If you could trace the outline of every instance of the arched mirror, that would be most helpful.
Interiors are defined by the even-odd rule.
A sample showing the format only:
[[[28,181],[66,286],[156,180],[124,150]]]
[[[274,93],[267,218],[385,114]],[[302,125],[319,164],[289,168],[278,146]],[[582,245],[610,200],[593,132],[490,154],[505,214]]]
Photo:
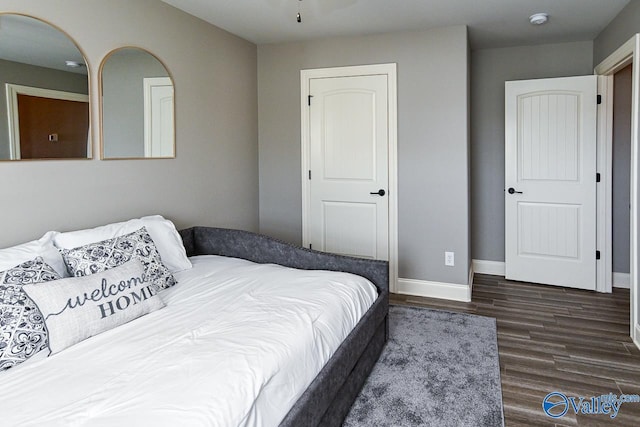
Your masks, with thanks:
[[[89,80],[86,60],[73,40],[61,30],[36,18],[17,14],[0,13],[0,160],[67,159],[85,159],[91,157],[89,92]]]
[[[173,81],[165,66],[155,56],[140,48],[126,47],[111,52],[103,61],[100,68],[101,104],[102,119],[101,124],[102,134],[101,157],[105,159],[159,158],[175,158],[175,139],[174,90]]]

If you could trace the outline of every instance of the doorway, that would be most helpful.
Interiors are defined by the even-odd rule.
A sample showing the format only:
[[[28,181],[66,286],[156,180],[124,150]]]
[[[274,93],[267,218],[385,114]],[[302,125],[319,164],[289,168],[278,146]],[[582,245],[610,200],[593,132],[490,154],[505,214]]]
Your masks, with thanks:
[[[629,217],[629,271],[630,293],[630,334],[635,344],[640,348],[640,325],[638,321],[638,313],[640,306],[640,295],[638,291],[639,239],[638,207],[639,193],[639,160],[638,156],[639,142],[640,84],[640,76],[638,64],[640,49],[640,34],[636,34],[597,66],[594,71],[599,80],[599,88],[603,101],[602,106],[603,110],[598,119],[599,125],[599,142],[598,163],[606,184],[601,187],[602,196],[598,200],[598,229],[602,231],[599,235],[599,246],[607,248],[604,253],[608,256],[598,274],[598,283],[605,283],[610,291],[612,276],[612,209],[613,146],[613,91],[614,75],[631,64],[633,65],[631,76],[632,91],[631,95],[630,158]]]
[[[359,257],[389,261],[390,289],[394,292],[397,280],[397,131],[396,64],[377,65],[301,70],[302,213],[303,245],[312,249]]]
[[[173,157],[175,152],[174,105],[174,91],[173,84],[170,77],[144,77],[143,82],[144,110],[143,118],[144,122],[144,158],[157,157]]]
[[[594,73],[598,79],[598,92],[603,102],[598,106],[597,145],[597,168],[601,181],[597,188],[597,247],[601,254],[601,259],[597,262],[596,277],[596,290],[603,292],[611,292],[612,283],[612,163],[613,105],[613,84],[614,74],[633,63],[631,77],[632,83],[630,140],[631,144],[629,202],[629,272],[630,294],[630,334],[636,345],[640,348],[640,325],[638,321],[640,302],[640,292],[638,292],[638,269],[640,252],[638,247],[640,239],[638,212],[640,166],[639,159],[640,88],[640,73],[637,60],[640,49],[640,34],[637,34],[594,68]]]
[[[83,158],[90,157],[89,124],[89,99],[88,95],[10,84],[6,84],[9,125],[10,159],[50,159]]]
[[[631,164],[631,105],[633,64],[630,64],[613,75],[613,95],[612,160],[612,272],[613,287],[629,288],[630,284],[629,272],[630,268],[630,186],[631,176],[630,172]]]

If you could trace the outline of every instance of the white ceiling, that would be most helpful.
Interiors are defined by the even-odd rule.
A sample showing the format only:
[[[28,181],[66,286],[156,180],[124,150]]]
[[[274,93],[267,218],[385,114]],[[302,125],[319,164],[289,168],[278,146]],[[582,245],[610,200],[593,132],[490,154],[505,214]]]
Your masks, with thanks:
[[[64,33],[45,23],[36,19],[20,15],[6,14],[0,14],[0,59],[77,73],[87,74],[87,67],[71,68],[66,66],[65,61],[70,60],[85,63],[84,58],[72,40],[67,37]]]
[[[570,41],[593,40],[630,0],[301,0],[161,0],[239,36],[257,44],[296,41],[337,36],[356,35],[423,29],[455,25],[468,25],[472,48],[500,47]],[[547,12],[550,16],[549,23],[537,28],[528,22],[528,16],[538,12]],[[296,23],[296,14],[300,5],[303,22]]]

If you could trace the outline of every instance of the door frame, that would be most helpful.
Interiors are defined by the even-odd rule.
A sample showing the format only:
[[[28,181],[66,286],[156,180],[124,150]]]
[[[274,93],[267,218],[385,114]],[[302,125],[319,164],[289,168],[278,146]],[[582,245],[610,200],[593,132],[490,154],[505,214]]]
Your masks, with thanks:
[[[9,83],[5,83],[8,122],[9,138],[10,159],[14,160],[21,159],[20,144],[20,131],[18,105],[18,95],[25,95],[37,97],[64,100],[71,101],[84,102],[90,105],[89,100],[89,95],[77,93],[20,85]],[[90,130],[91,126],[89,124],[89,131],[87,137],[87,157],[91,158]]]
[[[301,92],[301,163],[302,203],[302,238],[303,246],[308,247],[310,239],[309,229],[311,208],[310,203],[310,184],[308,174],[310,167],[310,129],[308,103],[310,80],[317,78],[329,78],[380,75],[386,75],[388,84],[388,181],[389,222],[388,220],[389,275],[390,292],[395,292],[397,287],[398,271],[398,224],[397,145],[397,63],[392,63],[369,65],[312,69],[305,69],[300,71]]]
[[[638,280],[638,256],[640,252],[638,231],[640,226],[638,218],[639,208],[638,204],[639,174],[640,165],[639,150],[640,77],[640,34],[636,34],[594,68],[594,74],[599,75],[599,90],[603,100],[598,117],[598,170],[601,174],[601,187],[598,191],[597,207],[598,215],[598,245],[601,249],[601,262],[597,271],[597,290],[611,293],[612,269],[612,163],[613,77],[615,73],[628,65],[633,63],[632,88],[631,125],[630,216],[630,335],[636,345],[640,348],[640,326],[638,322],[639,309],[638,298],[639,287]]]

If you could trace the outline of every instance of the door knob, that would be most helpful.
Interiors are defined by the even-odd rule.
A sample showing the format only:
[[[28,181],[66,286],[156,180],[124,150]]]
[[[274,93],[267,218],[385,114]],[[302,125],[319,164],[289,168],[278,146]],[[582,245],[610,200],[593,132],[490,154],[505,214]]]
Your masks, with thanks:
[[[512,187],[508,189],[508,193],[511,194],[523,194],[523,192],[519,191],[517,191]]]
[[[376,192],[370,192],[371,195],[375,195],[384,196],[386,193],[384,189],[381,189]]]

